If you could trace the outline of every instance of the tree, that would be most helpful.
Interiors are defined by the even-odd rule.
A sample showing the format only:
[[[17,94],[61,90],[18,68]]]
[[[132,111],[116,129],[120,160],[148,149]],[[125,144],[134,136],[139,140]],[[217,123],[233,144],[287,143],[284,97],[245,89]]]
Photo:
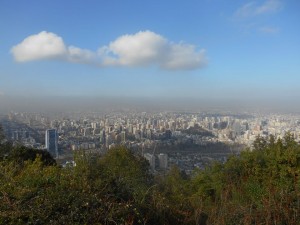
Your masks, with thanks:
[[[266,148],[267,144],[267,140],[263,137],[262,137],[259,135],[258,135],[253,143],[253,146],[254,150],[262,150]]]
[[[0,144],[5,140],[5,136],[3,128],[1,124],[0,125]]]
[[[141,201],[145,198],[144,194],[147,189],[153,184],[153,179],[150,173],[150,169],[148,161],[143,157],[139,155],[134,155],[131,151],[126,148],[122,146],[117,147],[109,150],[100,160],[100,164],[102,165],[103,173],[107,179],[114,184],[115,187],[122,188],[116,191],[120,193],[123,192],[125,194],[120,196],[122,198],[128,198],[132,197],[136,200]]]
[[[283,139],[261,138],[256,149],[243,151],[240,155],[236,155],[229,158],[225,164],[215,163],[203,170],[197,170],[190,176],[183,173],[176,167],[172,167],[168,174],[153,177],[149,171],[149,164],[143,157],[136,155],[124,147],[117,147],[110,150],[103,156],[80,152],[75,156],[76,166],[63,168],[47,162],[47,156],[40,154],[35,150],[19,146],[14,148],[6,159],[0,162],[0,224],[153,224],[197,224],[201,225],[210,224],[299,224],[300,218],[300,200],[299,196],[300,184],[299,178],[300,172],[300,146],[288,133]]]
[[[41,150],[30,148],[23,146],[16,146],[14,147],[10,145],[9,146],[7,145],[5,149],[5,155],[2,155],[2,157],[0,157],[0,159],[10,162],[14,162],[20,165],[23,165],[25,161],[29,161],[27,160],[33,161],[38,157],[40,157],[42,163],[46,166],[52,165],[56,165],[56,162],[50,154],[49,152]]]

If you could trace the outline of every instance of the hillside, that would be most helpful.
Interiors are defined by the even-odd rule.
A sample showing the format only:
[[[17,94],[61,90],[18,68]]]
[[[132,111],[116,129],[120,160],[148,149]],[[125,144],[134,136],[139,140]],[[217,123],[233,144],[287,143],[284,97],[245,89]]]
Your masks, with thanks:
[[[77,166],[64,168],[58,166],[49,159],[49,155],[44,155],[39,152],[32,159],[32,150],[21,147],[15,147],[2,143],[0,147],[1,153],[5,152],[5,156],[0,157],[0,224],[219,224],[299,224],[300,218],[300,181],[299,177],[300,169],[300,145],[296,143],[291,135],[287,134],[283,139],[275,140],[272,136],[267,139],[258,137],[252,151],[246,149],[240,156],[233,156],[224,164],[217,163],[203,171],[194,171],[193,176],[188,176],[174,166],[166,175],[154,176],[149,172],[149,166],[146,160],[123,147],[119,147],[109,150],[105,156],[90,155],[79,152],[74,157]],[[27,152],[31,152],[30,157],[24,158]],[[20,149],[24,154],[14,154]]]

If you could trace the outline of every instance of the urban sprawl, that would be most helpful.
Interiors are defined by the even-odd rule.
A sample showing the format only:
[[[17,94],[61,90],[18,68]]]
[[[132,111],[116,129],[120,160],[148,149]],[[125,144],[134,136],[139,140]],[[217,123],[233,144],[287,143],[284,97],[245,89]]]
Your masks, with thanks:
[[[84,151],[102,154],[112,147],[119,145],[125,146],[138,154],[142,154],[150,163],[151,168],[154,172],[165,171],[175,164],[187,172],[191,172],[195,168],[203,168],[214,160],[224,162],[230,154],[237,154],[243,149],[250,148],[258,135],[265,137],[272,134],[277,138],[282,138],[286,132],[292,133],[297,141],[300,142],[300,115],[292,114],[285,115],[273,114],[251,113],[236,114],[230,113],[225,114],[174,112],[133,112],[129,111],[117,112],[113,111],[102,113],[68,113],[50,115],[38,113],[11,112],[7,115],[3,115],[0,122],[4,129],[7,139],[14,143],[49,151],[63,166],[74,163],[72,159],[75,151]]]

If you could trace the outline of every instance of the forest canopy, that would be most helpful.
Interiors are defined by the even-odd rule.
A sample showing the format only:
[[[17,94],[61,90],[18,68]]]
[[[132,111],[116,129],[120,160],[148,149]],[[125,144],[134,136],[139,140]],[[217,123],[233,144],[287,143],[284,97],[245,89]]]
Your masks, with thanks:
[[[300,220],[300,146],[294,139],[292,135],[288,133],[283,139],[276,139],[272,136],[267,138],[257,137],[252,149],[246,149],[239,155],[232,155],[225,164],[216,163],[204,170],[195,170],[192,175],[188,176],[176,167],[172,167],[166,175],[154,175],[150,173],[148,162],[142,157],[121,146],[109,150],[105,156],[100,156],[79,152],[73,156],[77,166],[63,168],[55,163],[51,156],[38,151],[20,146],[14,147],[5,143],[0,144],[1,153],[0,162],[0,224],[298,224]]]

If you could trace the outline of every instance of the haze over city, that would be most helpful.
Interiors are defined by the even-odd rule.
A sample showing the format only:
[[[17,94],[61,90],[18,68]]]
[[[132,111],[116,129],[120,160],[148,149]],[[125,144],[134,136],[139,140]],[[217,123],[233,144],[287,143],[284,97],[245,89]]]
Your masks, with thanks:
[[[265,104],[269,107],[297,109],[299,101],[300,43],[299,14],[300,4],[298,0],[222,1],[213,0],[197,1],[154,1],[149,2],[131,1],[127,2],[117,1],[35,1],[9,1],[5,0],[0,2],[0,27],[2,31],[0,49],[0,96],[1,110],[37,108],[51,105],[55,108],[74,105],[78,106],[83,102],[91,102],[90,106],[105,99],[113,104],[131,102],[127,107],[141,101],[145,105],[161,100],[157,105],[176,105],[183,108],[197,104],[201,105],[228,106],[244,104],[259,107]]]

